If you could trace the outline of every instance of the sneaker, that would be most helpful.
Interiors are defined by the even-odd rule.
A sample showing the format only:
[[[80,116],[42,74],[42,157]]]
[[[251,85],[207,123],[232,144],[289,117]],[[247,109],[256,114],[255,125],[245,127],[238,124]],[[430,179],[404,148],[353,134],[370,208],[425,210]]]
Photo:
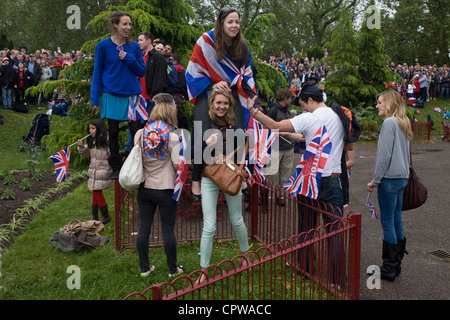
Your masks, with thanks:
[[[144,272],[141,273],[141,277],[146,277],[155,270],[155,267],[152,265],[148,271]]]
[[[117,180],[119,179],[119,175],[120,171],[119,169],[114,169],[113,172],[110,177],[111,180]]]
[[[173,273],[169,273],[169,275],[167,276],[171,277],[175,277],[183,273],[185,272],[183,271],[185,271],[183,266],[177,266],[177,272],[172,274]],[[179,268],[181,271],[180,273],[178,270]]]

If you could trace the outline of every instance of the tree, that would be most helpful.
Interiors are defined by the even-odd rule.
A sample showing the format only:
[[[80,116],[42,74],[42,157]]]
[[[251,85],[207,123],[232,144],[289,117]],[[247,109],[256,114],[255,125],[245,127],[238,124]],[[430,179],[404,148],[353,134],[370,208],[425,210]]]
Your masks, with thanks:
[[[391,60],[385,53],[384,38],[380,29],[375,26],[369,25],[369,19],[377,12],[372,12],[367,10],[357,39],[357,50],[359,58],[358,76],[362,83],[356,88],[355,93],[359,96],[359,100],[368,102],[369,105],[373,105],[376,95],[385,89],[385,84],[392,81],[403,82],[402,78],[396,73],[392,71],[386,63]],[[376,4],[373,0],[369,3],[369,7]]]
[[[329,68],[331,75],[328,75],[325,81],[326,92],[330,93],[330,102],[335,101],[340,104],[347,107],[356,106],[359,102],[356,90],[361,84],[356,66],[358,66],[360,61],[357,50],[357,45],[355,31],[353,27],[348,9],[345,8],[341,13],[337,27],[332,34],[331,41],[324,46],[328,48],[329,55],[324,60],[325,64],[329,64]]]

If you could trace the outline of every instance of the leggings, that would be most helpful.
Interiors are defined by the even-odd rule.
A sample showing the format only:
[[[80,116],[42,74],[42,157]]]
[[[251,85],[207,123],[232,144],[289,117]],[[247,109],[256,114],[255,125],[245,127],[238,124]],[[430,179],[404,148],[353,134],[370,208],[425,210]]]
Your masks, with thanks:
[[[92,193],[92,203],[93,205],[106,206],[107,204],[104,195],[103,196],[102,190],[93,190]]]

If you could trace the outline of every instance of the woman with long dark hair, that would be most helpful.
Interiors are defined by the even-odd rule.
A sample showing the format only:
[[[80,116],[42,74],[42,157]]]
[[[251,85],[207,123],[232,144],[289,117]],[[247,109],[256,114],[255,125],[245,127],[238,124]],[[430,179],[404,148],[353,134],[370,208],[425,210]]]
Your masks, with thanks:
[[[251,56],[249,48],[246,42],[242,37],[240,25],[240,14],[235,8],[227,7],[221,9],[216,19],[214,29],[203,34],[198,40],[195,46],[186,71],[186,81],[190,103],[195,103],[194,114],[194,121],[201,121],[201,135],[197,134],[193,137],[203,137],[204,132],[210,128],[210,120],[208,112],[208,96],[211,90],[230,91],[235,101],[234,110],[237,119],[236,128],[246,129],[250,116],[246,108],[247,98],[252,98],[256,96],[256,88],[251,65]],[[200,200],[200,182],[202,169],[201,164],[195,164],[192,176],[192,189],[194,200]],[[197,138],[192,142],[196,146],[201,145],[202,140]],[[255,105],[260,106],[259,97]],[[193,148],[194,152],[198,151],[202,148]],[[194,160],[200,157],[194,155]]]

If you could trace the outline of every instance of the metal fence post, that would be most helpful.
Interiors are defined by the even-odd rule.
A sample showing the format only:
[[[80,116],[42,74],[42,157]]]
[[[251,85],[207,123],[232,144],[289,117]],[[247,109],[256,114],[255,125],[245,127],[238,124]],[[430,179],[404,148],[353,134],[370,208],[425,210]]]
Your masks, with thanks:
[[[349,271],[349,299],[354,300],[359,300],[360,282],[360,268],[361,246],[361,213],[351,213],[350,218],[352,227],[350,231],[350,246],[349,251],[350,256]]]

